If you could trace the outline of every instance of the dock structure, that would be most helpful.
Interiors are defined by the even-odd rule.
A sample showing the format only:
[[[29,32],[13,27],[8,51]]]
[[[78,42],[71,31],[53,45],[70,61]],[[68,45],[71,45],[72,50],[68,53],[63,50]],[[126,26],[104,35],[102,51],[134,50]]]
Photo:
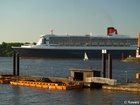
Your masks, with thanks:
[[[96,77],[87,77],[86,79],[86,83],[87,82],[91,83],[89,82],[101,84],[106,85],[104,84],[109,85],[116,85],[117,84],[117,80],[108,78]]]
[[[79,89],[83,88],[83,83],[79,82],[73,82],[68,79],[69,78],[65,78],[49,77],[34,76],[28,77],[27,77],[20,76],[16,77],[11,81],[10,82],[11,85],[22,86],[35,87],[48,89],[61,90],[66,90],[75,89]]]
[[[70,73],[71,77],[71,80],[76,81],[81,81],[86,82],[86,78],[89,77],[100,77],[100,71],[88,69],[71,69],[71,75]]]
[[[102,89],[109,90],[122,91],[136,92],[140,92],[140,84],[132,83],[127,83],[125,84],[118,84],[113,86],[109,85],[104,85],[103,84]]]
[[[82,81],[85,88],[86,87],[91,87],[89,88],[96,87],[101,87],[103,85],[116,85],[117,84],[117,80],[108,78],[100,77],[100,71],[95,70],[91,70],[79,69],[72,69],[71,72],[71,80],[76,81]]]
[[[69,78],[65,78],[49,77],[43,77],[35,76],[27,77],[19,76],[15,77],[14,81],[11,81],[12,86],[13,85],[26,86],[32,86],[33,83],[36,88],[38,83],[39,83],[41,88],[42,87],[44,86],[40,84],[46,83],[45,84],[49,85],[47,84],[51,84],[53,83],[52,87],[54,84],[55,83],[56,84],[55,89],[57,89],[58,85],[59,87],[61,83],[62,87],[64,85],[68,87],[64,87],[67,89],[62,89],[60,90],[65,90],[70,89],[70,88],[74,89],[74,86],[77,87],[79,86],[79,88],[82,84],[82,87],[94,88],[94,87],[98,88],[99,86],[101,89],[101,86],[107,84],[111,85],[115,85],[117,82],[117,81],[113,79],[100,77],[100,71],[87,69],[72,69],[70,74],[70,77]],[[78,85],[80,84],[80,86]],[[73,84],[73,88],[72,87]],[[50,85],[49,87],[51,87]],[[71,87],[70,86],[71,84]]]

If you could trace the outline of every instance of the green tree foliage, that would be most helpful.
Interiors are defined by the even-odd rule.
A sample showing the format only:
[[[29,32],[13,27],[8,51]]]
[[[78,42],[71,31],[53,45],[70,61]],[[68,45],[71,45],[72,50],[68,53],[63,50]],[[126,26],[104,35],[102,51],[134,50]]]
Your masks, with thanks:
[[[22,43],[8,43],[2,42],[4,43],[0,44],[0,56],[3,57],[8,57],[12,56],[13,52],[14,54],[14,49],[12,49],[12,46],[20,46],[24,44]]]

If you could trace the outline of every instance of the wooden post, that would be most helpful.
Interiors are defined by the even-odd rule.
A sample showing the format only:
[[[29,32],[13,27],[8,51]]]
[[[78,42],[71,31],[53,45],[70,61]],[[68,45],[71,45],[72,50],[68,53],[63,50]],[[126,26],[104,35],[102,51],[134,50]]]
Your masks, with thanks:
[[[112,79],[112,58],[110,54],[108,54],[108,78]]]
[[[16,76],[16,54],[14,52],[13,57],[13,76]]]
[[[17,52],[16,57],[17,55],[16,60],[17,58],[16,63],[17,76],[19,76],[19,54]]]
[[[106,76],[106,50],[102,50],[102,77],[105,78]]]
[[[122,60],[124,60],[124,53],[122,53]]]

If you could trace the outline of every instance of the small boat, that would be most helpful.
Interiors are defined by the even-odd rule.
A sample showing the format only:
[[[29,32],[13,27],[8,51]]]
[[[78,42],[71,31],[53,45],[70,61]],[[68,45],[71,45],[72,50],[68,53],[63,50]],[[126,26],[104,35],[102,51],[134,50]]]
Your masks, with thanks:
[[[82,60],[88,60],[88,57],[85,51],[84,55],[84,59]]]

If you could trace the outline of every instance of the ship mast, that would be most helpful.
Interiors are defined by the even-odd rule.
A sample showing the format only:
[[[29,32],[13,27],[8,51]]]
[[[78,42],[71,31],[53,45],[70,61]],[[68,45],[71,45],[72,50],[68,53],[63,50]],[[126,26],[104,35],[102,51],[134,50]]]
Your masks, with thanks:
[[[50,29],[50,35],[53,35],[53,29]]]

